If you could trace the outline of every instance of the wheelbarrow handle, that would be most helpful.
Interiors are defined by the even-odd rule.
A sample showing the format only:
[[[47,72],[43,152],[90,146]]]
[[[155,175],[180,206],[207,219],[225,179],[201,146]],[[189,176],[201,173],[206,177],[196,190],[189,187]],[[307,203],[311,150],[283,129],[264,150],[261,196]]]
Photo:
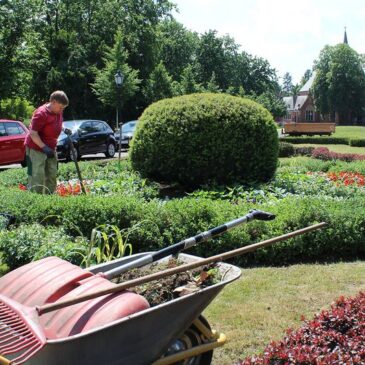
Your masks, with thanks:
[[[247,223],[253,220],[262,220],[266,221],[273,220],[276,215],[259,210],[252,210],[247,214],[237,219],[233,220],[192,237],[183,240],[177,243],[151,254],[146,255],[142,257],[117,267],[111,270],[98,274],[109,280],[129,270],[147,265],[159,260],[170,255],[175,255],[182,251],[219,235],[231,229],[244,223]]]

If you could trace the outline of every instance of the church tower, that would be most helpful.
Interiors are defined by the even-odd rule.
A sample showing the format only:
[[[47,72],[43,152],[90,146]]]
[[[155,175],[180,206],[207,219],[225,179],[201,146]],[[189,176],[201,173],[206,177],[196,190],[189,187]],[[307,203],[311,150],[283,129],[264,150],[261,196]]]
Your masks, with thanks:
[[[345,26],[344,37],[343,44],[344,44],[348,45],[348,41],[347,36],[346,28]]]

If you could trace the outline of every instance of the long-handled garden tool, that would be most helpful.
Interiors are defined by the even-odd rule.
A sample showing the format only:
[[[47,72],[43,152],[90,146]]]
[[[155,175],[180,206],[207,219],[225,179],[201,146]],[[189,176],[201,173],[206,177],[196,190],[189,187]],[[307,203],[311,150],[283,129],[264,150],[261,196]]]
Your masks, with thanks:
[[[70,129],[66,128],[64,128],[64,132],[67,136],[71,153],[72,160],[74,161],[77,173],[81,188],[83,194],[86,194],[86,190],[84,186],[80,168],[77,160],[77,153],[74,146],[71,136],[72,135],[72,131]]]
[[[40,350],[47,342],[43,329],[39,321],[39,316],[50,312],[99,297],[118,292],[149,282],[215,262],[217,262],[247,253],[299,235],[325,227],[327,223],[320,223],[254,244],[194,262],[190,263],[135,279],[101,290],[92,293],[46,305],[31,307],[24,306],[4,296],[0,296],[0,353],[4,356],[8,354],[17,353],[22,349],[22,353],[15,359],[9,361],[0,357],[0,364],[17,365],[22,364]]]
[[[149,254],[108,271],[99,274],[109,280],[129,270],[147,265],[159,260],[170,255],[175,255],[182,251],[202,242],[209,240],[212,238],[222,234],[242,224],[255,220],[269,221],[275,219],[275,215],[259,210],[252,210],[246,215],[234,220],[224,223],[224,224],[189,238],[183,240],[177,243],[153,253]]]

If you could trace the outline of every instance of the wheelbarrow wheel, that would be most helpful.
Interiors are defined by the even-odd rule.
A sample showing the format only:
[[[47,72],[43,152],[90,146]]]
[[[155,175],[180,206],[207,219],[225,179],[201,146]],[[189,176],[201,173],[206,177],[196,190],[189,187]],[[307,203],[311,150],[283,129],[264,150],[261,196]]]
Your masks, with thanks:
[[[177,352],[186,350],[195,346],[201,345],[203,342],[202,334],[193,323],[184,333],[181,337],[172,344],[169,349],[165,355],[170,355]],[[172,364],[174,365],[210,365],[212,361],[213,349],[197,356]],[[209,324],[207,320],[200,314],[199,319],[207,328],[211,329]]]

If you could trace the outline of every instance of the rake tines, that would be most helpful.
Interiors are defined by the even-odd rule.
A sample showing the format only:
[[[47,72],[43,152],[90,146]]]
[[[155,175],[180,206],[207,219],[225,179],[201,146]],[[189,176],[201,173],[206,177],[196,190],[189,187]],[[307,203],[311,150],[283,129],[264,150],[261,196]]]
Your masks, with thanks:
[[[23,312],[19,305],[15,302],[3,296],[0,296],[0,359],[4,356],[10,357],[9,364],[14,365],[19,365],[24,363],[32,356],[43,347],[46,341],[37,324],[31,319],[32,315],[32,311],[28,311],[28,313]],[[36,319],[36,312],[35,314],[34,318]]]

